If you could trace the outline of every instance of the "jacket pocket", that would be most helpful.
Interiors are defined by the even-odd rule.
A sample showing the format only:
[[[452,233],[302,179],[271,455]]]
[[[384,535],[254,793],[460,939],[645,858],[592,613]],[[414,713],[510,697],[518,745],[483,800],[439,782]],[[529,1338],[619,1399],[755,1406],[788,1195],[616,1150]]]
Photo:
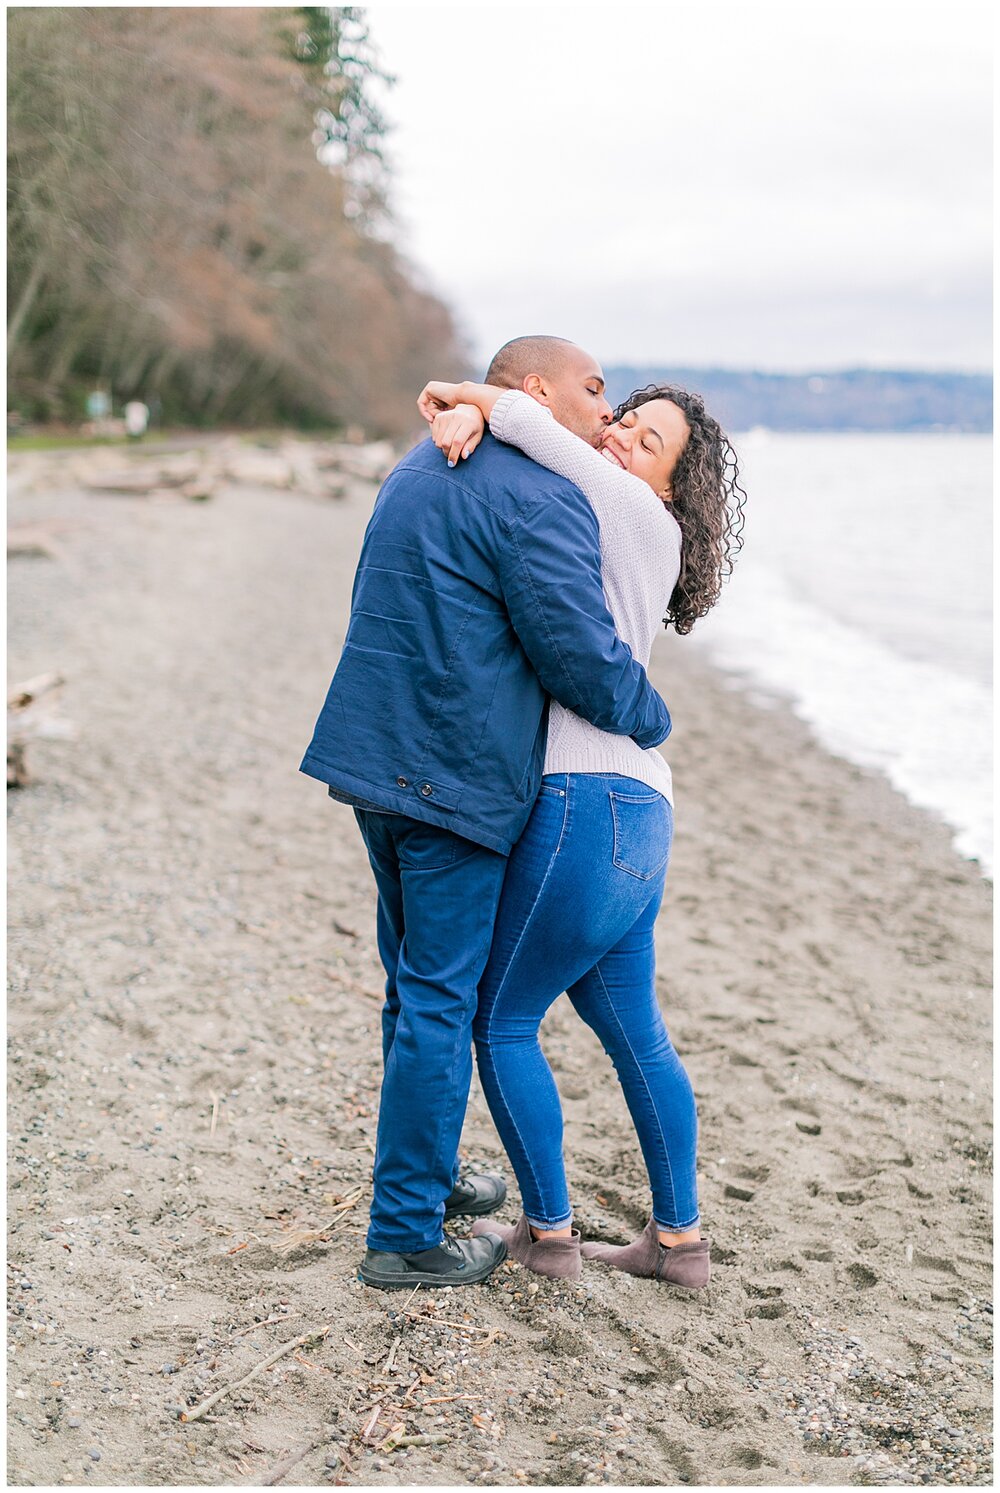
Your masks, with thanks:
[[[649,880],[664,868],[669,857],[672,834],[672,812],[669,804],[662,794],[655,792],[644,795],[624,794],[612,791],[609,795],[614,825],[613,863],[616,868],[643,880]]]

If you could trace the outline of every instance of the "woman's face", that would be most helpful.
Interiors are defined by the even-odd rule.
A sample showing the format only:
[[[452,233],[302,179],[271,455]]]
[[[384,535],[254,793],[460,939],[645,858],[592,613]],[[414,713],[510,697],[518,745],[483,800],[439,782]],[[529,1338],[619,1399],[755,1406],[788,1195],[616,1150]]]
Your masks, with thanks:
[[[687,441],[689,430],[684,414],[676,404],[666,399],[654,399],[625,414],[621,420],[608,426],[601,442],[600,451],[607,460],[645,481],[660,496],[668,500],[672,497],[671,478],[678,459]]]

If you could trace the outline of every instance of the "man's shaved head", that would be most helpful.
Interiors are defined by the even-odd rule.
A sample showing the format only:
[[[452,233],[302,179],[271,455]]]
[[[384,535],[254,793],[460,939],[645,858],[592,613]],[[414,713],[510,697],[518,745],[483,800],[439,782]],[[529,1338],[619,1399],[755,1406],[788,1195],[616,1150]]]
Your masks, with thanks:
[[[486,374],[485,382],[494,386],[521,390],[524,379],[533,374],[550,377],[563,369],[571,351],[577,346],[567,339],[546,335],[528,335],[516,338],[506,343],[493,357]]]
[[[612,413],[604,395],[605,383],[602,368],[591,355],[569,340],[547,335],[522,336],[506,343],[493,358],[486,376],[487,385],[522,391],[549,408],[557,422],[595,447],[600,444],[605,427]]]

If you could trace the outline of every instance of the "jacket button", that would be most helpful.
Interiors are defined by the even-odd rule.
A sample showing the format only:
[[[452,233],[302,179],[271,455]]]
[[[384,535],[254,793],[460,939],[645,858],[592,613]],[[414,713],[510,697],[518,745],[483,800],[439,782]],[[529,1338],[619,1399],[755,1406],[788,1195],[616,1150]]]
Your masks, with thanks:
[[[398,776],[396,780],[397,785],[401,788],[405,788],[409,786],[407,778],[404,776]]]
[[[428,797],[432,796],[433,792],[432,784],[425,783],[420,786],[420,792],[422,796]]]

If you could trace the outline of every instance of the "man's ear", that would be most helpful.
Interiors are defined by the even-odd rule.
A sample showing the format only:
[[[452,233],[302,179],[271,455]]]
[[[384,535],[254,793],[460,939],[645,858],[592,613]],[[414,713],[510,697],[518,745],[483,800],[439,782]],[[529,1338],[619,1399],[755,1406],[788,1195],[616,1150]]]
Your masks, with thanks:
[[[549,405],[549,396],[543,380],[540,375],[532,373],[526,376],[522,383],[522,389],[538,402],[544,405]]]

